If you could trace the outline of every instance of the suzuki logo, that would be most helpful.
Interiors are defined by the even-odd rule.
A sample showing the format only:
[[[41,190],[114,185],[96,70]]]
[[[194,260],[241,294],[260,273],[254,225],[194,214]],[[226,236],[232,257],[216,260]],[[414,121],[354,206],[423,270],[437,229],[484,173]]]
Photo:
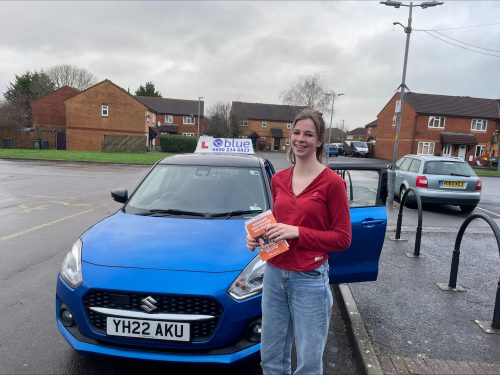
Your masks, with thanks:
[[[157,309],[157,306],[155,305],[157,302],[153,297],[149,296],[145,298],[140,301],[142,302],[141,309],[148,313],[149,313]]]

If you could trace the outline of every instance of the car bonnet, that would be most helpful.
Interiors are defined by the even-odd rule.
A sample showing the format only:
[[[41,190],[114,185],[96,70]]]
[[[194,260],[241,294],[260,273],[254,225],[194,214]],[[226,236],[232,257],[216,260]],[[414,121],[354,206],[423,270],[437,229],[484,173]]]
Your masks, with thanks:
[[[212,272],[240,271],[256,256],[245,247],[246,232],[244,226],[245,217],[240,220],[215,220],[168,217],[151,217],[134,215],[120,212],[113,215],[96,224],[82,236],[82,261],[104,266]]]

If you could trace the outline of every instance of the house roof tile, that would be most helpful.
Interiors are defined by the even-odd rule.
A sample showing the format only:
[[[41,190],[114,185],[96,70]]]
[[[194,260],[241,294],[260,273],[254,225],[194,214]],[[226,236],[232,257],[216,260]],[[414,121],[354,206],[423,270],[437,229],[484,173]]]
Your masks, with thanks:
[[[413,108],[418,113],[433,115],[442,115],[466,117],[477,118],[481,118],[500,119],[500,100],[478,98],[459,96],[453,96],[415,93],[410,92],[405,95],[405,99]]]
[[[153,97],[139,96],[135,96],[136,99],[149,108],[155,112],[159,114],[187,115],[198,115],[198,105],[200,104],[200,112],[203,117],[204,114],[204,102],[202,101],[199,103],[197,100],[189,100],[179,99],[163,98]]]
[[[366,129],[363,127],[358,127],[348,132],[349,135],[358,136],[364,136],[366,133]]]
[[[240,119],[265,120],[269,121],[292,122],[298,112],[305,108],[300,106],[280,105],[274,104],[252,103],[234,101],[236,102],[232,102],[232,107],[231,112]]]

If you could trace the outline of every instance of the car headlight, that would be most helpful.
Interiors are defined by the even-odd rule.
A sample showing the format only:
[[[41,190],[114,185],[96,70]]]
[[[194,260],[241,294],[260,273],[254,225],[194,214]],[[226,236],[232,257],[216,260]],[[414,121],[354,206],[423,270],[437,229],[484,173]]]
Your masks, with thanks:
[[[263,278],[265,262],[257,255],[245,268],[237,277],[228,290],[230,296],[237,300],[242,300],[255,295],[261,292],[263,285]]]
[[[72,288],[77,288],[81,284],[83,280],[82,276],[81,261],[81,255],[82,243],[79,238],[74,244],[71,249],[66,256],[63,262],[60,273],[64,281]]]

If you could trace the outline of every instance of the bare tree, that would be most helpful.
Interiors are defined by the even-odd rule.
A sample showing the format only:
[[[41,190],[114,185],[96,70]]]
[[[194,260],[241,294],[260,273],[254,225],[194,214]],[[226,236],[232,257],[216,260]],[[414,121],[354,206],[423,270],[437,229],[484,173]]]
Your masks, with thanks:
[[[231,104],[228,102],[218,102],[211,107],[210,107],[208,111],[208,115],[206,119],[205,133],[212,136],[217,137],[231,137],[235,136],[234,131],[231,125],[231,116],[230,112],[231,108]]]
[[[328,112],[332,98],[327,89],[324,78],[318,73],[300,76],[292,85],[282,91],[280,96],[282,103],[294,106],[304,106],[315,109],[323,113]]]
[[[66,85],[74,88],[81,91],[86,89],[94,85],[97,81],[96,77],[92,73],[85,69],[73,65],[64,64],[60,65],[53,66],[45,70],[45,72],[50,78],[54,85],[56,89],[60,88]]]

